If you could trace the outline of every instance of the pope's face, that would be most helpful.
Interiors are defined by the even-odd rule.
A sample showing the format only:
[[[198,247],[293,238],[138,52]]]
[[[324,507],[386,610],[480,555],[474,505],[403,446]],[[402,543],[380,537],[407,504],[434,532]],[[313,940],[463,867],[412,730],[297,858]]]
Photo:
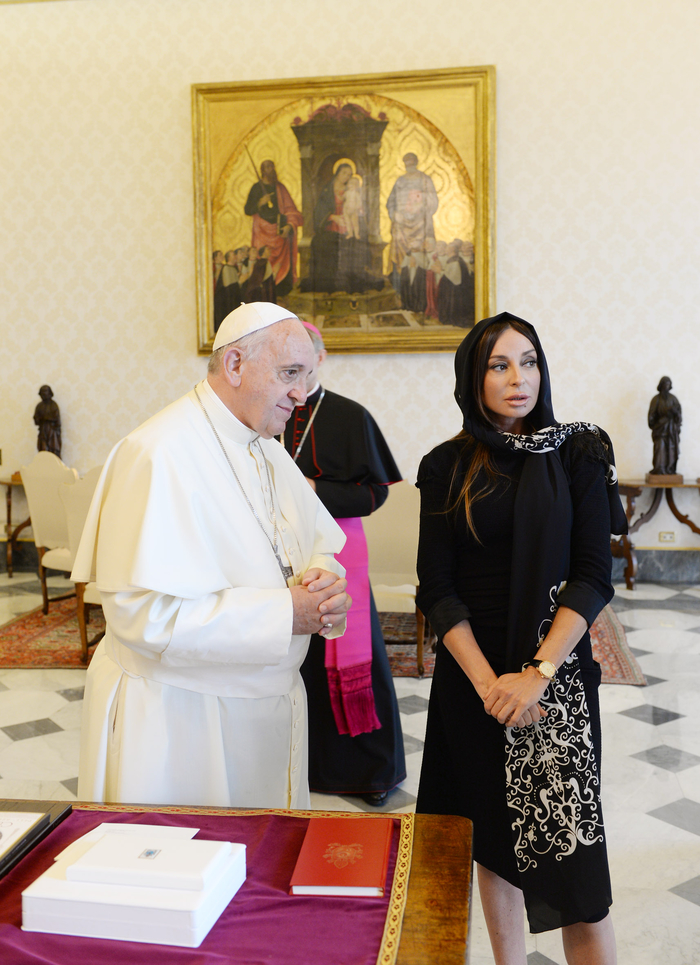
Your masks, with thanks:
[[[295,318],[274,324],[268,328],[269,336],[257,355],[241,362],[241,382],[235,414],[239,420],[266,439],[281,434],[296,405],[305,403],[307,393],[306,384],[308,375],[314,366],[313,346],[303,325]]]

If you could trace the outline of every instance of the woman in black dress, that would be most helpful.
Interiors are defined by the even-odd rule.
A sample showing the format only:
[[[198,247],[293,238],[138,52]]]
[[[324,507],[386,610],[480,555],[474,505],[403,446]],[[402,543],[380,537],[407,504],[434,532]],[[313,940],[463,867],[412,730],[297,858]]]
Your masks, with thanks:
[[[569,965],[609,965],[616,961],[614,933],[608,911],[612,901],[600,801],[600,724],[597,694],[601,670],[592,657],[588,627],[612,596],[610,534],[627,530],[618,493],[610,440],[603,431],[587,423],[556,424],[552,408],[548,370],[537,334],[530,324],[507,313],[479,322],[456,351],[456,398],[464,417],[464,431],[423,458],[417,479],[421,494],[421,531],[418,564],[420,587],[417,602],[440,639],[433,679],[417,811],[462,814],[472,819],[480,892],[496,962],[502,965],[525,965],[523,897],[532,933],[561,927]]]

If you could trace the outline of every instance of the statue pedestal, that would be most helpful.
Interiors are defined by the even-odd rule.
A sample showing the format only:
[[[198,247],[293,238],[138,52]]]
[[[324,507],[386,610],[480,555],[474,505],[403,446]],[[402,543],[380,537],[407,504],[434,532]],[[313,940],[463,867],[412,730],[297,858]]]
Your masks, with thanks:
[[[659,486],[663,486],[682,485],[684,480],[683,474],[661,474],[647,473],[645,477],[645,482]]]

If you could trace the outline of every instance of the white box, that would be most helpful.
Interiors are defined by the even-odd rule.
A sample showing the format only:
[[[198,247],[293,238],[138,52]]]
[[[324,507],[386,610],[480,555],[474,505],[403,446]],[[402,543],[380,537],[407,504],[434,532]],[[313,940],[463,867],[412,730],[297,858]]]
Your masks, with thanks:
[[[68,868],[74,863],[76,851],[72,848],[22,893],[22,930],[190,947],[198,947],[245,880],[246,874],[245,845],[225,843],[230,850],[210,885],[202,890],[195,890],[100,883],[72,880],[67,875]],[[172,837],[149,835],[149,841],[172,844]],[[129,835],[118,839],[123,845],[137,837]],[[180,841],[180,845],[205,843],[194,841]],[[118,838],[109,834],[101,841]]]
[[[198,891],[206,890],[219,876],[231,853],[231,843],[206,840],[186,840],[166,839],[152,833],[129,836],[107,833],[82,855],[66,867],[66,877],[72,881],[78,881]]]

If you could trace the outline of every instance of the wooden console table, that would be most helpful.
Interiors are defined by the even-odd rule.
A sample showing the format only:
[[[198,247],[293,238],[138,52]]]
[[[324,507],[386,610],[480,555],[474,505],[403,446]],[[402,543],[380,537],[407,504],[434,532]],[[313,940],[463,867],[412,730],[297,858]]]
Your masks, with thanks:
[[[8,577],[12,579],[13,573],[13,552],[17,550],[16,542],[19,535],[32,521],[29,517],[21,523],[15,527],[12,526],[12,486],[21,486],[22,482],[19,473],[15,473],[12,477],[0,479],[0,484],[6,486],[6,524],[5,528],[6,536],[6,551],[7,569]]]
[[[674,490],[687,489],[700,490],[700,481],[677,483],[654,483],[641,479],[626,479],[618,481],[620,495],[626,499],[626,514],[629,526],[629,533],[611,541],[613,557],[625,559],[627,564],[624,571],[626,586],[633,591],[637,572],[637,560],[633,544],[630,537],[653,518],[658,510],[664,494],[668,505],[675,517],[695,533],[700,535],[700,528],[690,518],[679,511],[674,500]],[[653,490],[652,505],[633,522],[637,499],[645,488]]]

